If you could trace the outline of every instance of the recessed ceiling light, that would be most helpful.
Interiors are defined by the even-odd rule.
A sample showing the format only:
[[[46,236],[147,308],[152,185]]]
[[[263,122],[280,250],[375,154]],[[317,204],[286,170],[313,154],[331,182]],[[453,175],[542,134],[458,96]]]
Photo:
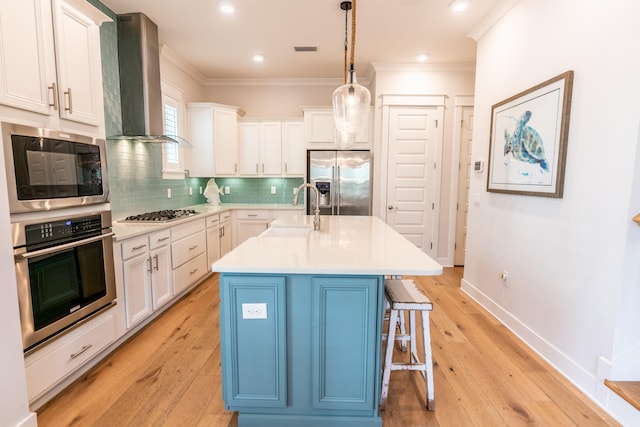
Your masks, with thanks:
[[[253,61],[256,62],[261,63],[259,62],[264,62],[265,58],[266,57],[262,54],[258,53],[254,54],[252,56]]]
[[[227,0],[223,0],[218,2],[218,8],[222,13],[227,14],[231,14],[235,13],[236,9],[236,8],[235,4],[231,1]]]
[[[454,12],[458,13],[467,10],[470,5],[470,0],[452,0],[449,4],[449,8]]]
[[[429,55],[427,54],[419,54],[418,56],[417,54],[416,60],[419,62],[425,62],[429,59]]]

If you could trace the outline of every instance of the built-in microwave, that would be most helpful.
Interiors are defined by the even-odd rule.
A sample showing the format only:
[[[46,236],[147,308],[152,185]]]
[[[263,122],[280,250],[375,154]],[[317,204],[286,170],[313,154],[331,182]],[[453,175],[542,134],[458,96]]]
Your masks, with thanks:
[[[7,123],[1,123],[10,212],[13,213],[40,211],[108,202],[109,197],[106,161],[105,140],[64,132]]]

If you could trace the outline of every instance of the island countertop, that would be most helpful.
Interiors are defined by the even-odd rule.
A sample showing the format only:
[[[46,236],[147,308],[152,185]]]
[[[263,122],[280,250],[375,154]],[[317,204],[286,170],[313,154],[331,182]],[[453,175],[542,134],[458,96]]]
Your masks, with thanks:
[[[285,215],[273,221],[270,228],[259,236],[250,238],[212,265],[212,271],[226,273],[336,274],[347,275],[438,275],[442,273],[442,266],[377,217],[371,216],[322,216],[320,230],[312,230],[313,216],[301,215]],[[302,233],[277,232],[276,228],[291,230],[298,228]],[[301,228],[311,228],[307,233]]]

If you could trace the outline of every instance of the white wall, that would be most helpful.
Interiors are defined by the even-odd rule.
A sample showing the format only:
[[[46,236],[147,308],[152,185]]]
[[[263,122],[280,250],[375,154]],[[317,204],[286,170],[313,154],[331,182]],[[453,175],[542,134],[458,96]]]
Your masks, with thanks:
[[[376,106],[375,113],[375,129],[374,136],[375,146],[381,148],[374,159],[376,163],[374,170],[379,174],[380,168],[386,168],[386,147],[382,147],[381,126],[382,115],[381,106],[381,95],[445,95],[445,105],[442,158],[438,160],[442,172],[440,193],[438,234],[437,253],[437,260],[446,265],[453,265],[453,247],[456,236],[449,233],[451,221],[455,222],[455,212],[451,212],[451,198],[457,198],[457,187],[451,185],[452,166],[457,164],[458,159],[453,160],[454,144],[453,138],[454,110],[455,95],[472,95],[474,91],[474,82],[475,70],[472,64],[427,64],[423,66],[376,64],[374,101]],[[387,203],[374,197],[374,212],[381,216]],[[378,194],[387,193],[379,187],[387,184],[376,181],[374,172],[374,179]]]
[[[472,175],[469,219],[466,264],[463,288],[488,308],[575,383],[604,406],[614,407],[606,400],[612,398],[601,382],[610,375],[610,361],[638,346],[638,270],[640,227],[630,224],[631,212],[640,212],[639,187],[633,185],[640,162],[637,158],[640,104],[640,56],[636,53],[640,32],[637,22],[640,6],[635,0],[621,0],[612,4],[603,0],[586,2],[579,0],[520,0],[496,25],[479,38],[476,70],[475,119],[472,160],[486,160],[488,155],[491,105],[568,70],[575,70],[563,199],[554,199],[490,193],[485,191],[487,173]],[[504,285],[498,276],[504,269],[510,272],[509,283]],[[634,415],[632,411],[613,414],[620,418]],[[630,423],[640,424],[637,410],[636,415]],[[620,373],[629,369],[621,366]]]

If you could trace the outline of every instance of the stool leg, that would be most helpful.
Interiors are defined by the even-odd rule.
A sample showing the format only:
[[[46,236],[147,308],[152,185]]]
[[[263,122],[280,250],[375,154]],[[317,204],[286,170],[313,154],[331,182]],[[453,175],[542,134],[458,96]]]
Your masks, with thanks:
[[[416,325],[415,310],[409,310],[410,333],[409,337],[410,341],[410,352],[409,363],[419,363],[419,360],[417,360],[416,332]]]
[[[407,340],[409,340],[406,333],[406,325],[405,314],[404,310],[399,310],[398,324],[402,338],[401,339],[401,349],[404,353],[405,352],[407,351]]]
[[[393,349],[395,345],[395,326],[398,319],[398,310],[392,308],[390,311],[390,316],[387,340],[383,370],[382,387],[379,406],[381,410],[385,409],[388,394],[388,390],[392,365],[392,361]]]
[[[430,333],[429,312],[425,310],[421,311],[421,316],[423,333],[424,361],[426,370],[425,377],[426,389],[427,409],[431,411],[435,410],[434,386],[433,375],[433,369]]]

